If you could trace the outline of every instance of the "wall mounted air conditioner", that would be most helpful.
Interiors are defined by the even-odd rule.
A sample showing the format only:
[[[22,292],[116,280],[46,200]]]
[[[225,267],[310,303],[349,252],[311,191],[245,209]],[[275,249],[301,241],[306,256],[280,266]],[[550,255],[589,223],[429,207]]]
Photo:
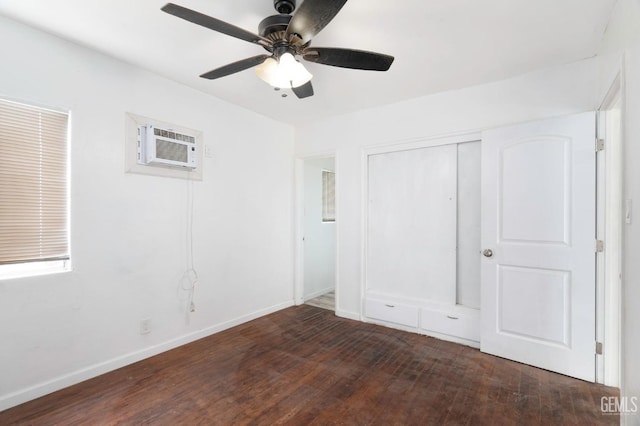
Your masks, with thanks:
[[[194,169],[197,167],[196,154],[196,139],[194,136],[176,132],[173,130],[160,128],[153,125],[138,126],[137,159],[138,164],[163,166],[166,167]]]

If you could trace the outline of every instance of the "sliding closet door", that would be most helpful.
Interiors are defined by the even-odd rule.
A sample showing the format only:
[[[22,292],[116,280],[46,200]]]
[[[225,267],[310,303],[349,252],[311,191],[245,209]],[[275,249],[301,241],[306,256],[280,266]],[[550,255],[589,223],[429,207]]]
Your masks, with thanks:
[[[456,300],[456,225],[457,151],[456,144],[372,155],[368,156],[368,214],[366,274],[367,290],[379,293],[454,304]]]

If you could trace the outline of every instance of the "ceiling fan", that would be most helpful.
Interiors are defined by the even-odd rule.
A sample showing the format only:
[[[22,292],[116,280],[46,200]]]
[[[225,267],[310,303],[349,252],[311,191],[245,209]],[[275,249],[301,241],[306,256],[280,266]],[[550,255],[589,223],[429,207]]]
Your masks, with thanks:
[[[291,88],[298,98],[305,98],[313,95],[313,88],[310,81],[312,76],[296,58],[298,56],[309,62],[339,67],[363,70],[384,71],[389,69],[395,57],[388,55],[360,50],[325,47],[310,47],[311,40],[336,16],[347,0],[304,0],[296,11],[296,0],[274,0],[274,7],[279,14],[267,17],[260,22],[257,34],[187,8],[171,3],[166,4],[160,10],[175,16],[224,34],[262,46],[270,54],[263,54],[244,59],[212,70],[199,76],[208,79],[217,79],[255,66],[257,76],[276,88]]]

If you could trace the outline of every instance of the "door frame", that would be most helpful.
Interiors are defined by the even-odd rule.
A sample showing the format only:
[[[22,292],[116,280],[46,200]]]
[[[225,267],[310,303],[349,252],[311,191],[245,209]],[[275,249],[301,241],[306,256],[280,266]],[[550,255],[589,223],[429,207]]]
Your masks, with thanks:
[[[304,220],[304,215],[305,187],[304,183],[305,161],[328,158],[333,158],[336,172],[338,167],[338,159],[335,151],[327,151],[317,154],[295,158],[294,169],[294,249],[295,256],[294,267],[294,279],[293,300],[295,305],[299,305],[304,304],[304,257],[305,253],[304,246],[304,237],[305,233]],[[339,175],[336,173],[335,194],[336,201],[335,206],[336,221],[335,222],[336,244],[334,252],[336,269],[334,278],[335,286],[335,302],[334,311],[338,311],[339,289],[339,260],[338,253],[339,229],[339,205],[338,201],[339,187]]]
[[[624,104],[621,73],[617,73],[597,111],[597,138],[604,140],[605,148],[597,153],[597,238],[604,241],[604,252],[597,254],[596,295],[596,340],[602,343],[602,354],[596,356],[596,382],[610,386],[621,387],[621,342],[622,284],[621,275],[622,271],[623,193],[623,180],[622,159]],[[611,111],[617,104],[620,109],[618,137],[607,130],[607,120]]]

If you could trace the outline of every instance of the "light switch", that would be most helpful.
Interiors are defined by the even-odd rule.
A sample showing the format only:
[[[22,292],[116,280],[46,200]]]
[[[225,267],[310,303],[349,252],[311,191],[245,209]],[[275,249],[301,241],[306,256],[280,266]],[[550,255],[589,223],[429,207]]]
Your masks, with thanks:
[[[631,224],[632,222],[632,201],[631,199],[627,199],[626,201],[625,199],[625,223],[627,224]]]

